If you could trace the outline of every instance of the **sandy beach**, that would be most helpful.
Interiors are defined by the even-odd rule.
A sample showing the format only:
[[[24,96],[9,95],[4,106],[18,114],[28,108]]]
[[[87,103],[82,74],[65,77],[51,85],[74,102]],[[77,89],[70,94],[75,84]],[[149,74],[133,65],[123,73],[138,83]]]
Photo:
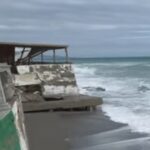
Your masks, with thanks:
[[[150,148],[150,144],[148,135],[136,133],[131,131],[127,125],[113,122],[100,110],[93,112],[57,112],[55,113],[47,112],[29,113],[25,114],[26,120],[26,125],[29,143],[31,150],[51,150],[49,149],[56,150],[107,150],[111,149],[116,150],[124,150],[128,149],[137,150],[147,150]]]

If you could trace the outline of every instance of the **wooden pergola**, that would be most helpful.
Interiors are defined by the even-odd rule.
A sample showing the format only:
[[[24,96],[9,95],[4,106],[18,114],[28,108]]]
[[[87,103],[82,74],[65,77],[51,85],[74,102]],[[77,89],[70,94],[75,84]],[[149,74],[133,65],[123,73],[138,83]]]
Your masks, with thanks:
[[[26,43],[20,43],[4,42],[0,42],[0,63],[6,63],[13,66],[15,65],[28,64],[32,63],[32,59],[37,56],[40,55],[41,55],[41,60],[43,60],[43,53],[50,50],[51,51],[53,51],[53,63],[56,63],[56,50],[64,50],[66,57],[65,62],[68,63],[68,46],[66,45],[58,45],[44,44]],[[16,52],[16,48],[19,48],[20,50],[20,55],[18,59],[16,61],[15,58]],[[28,53],[25,57],[24,55],[27,51]]]

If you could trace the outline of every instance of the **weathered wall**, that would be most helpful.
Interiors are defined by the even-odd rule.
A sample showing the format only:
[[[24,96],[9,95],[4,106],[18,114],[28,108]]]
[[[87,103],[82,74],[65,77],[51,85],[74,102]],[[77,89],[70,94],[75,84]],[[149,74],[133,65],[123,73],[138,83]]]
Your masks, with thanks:
[[[11,101],[11,100],[15,94],[15,88],[12,80],[12,76],[10,72],[9,73],[9,68],[6,69],[2,72],[0,72],[1,83],[3,88],[4,94],[7,102]]]
[[[20,75],[20,77],[18,76],[14,77],[16,78],[16,85],[21,85],[19,86],[24,85],[24,83],[22,84],[23,76],[30,76],[34,74],[35,74],[32,81],[29,83],[34,83],[34,85],[37,81],[37,85],[38,84],[40,80],[42,88],[43,96],[46,97],[50,97],[53,95],[75,95],[79,94],[78,88],[77,86],[74,72],[73,72],[71,64],[45,64],[43,65],[29,65],[18,66],[18,71]]]
[[[5,105],[5,110],[0,110],[0,149],[3,150],[28,150],[27,140],[26,138],[26,134],[24,128],[24,124],[21,122],[20,113],[18,110],[18,104],[17,102],[11,107],[7,106],[7,110]],[[1,106],[0,107],[3,109]]]
[[[7,111],[7,113],[5,110],[5,115],[1,116],[0,119],[0,149],[3,150],[21,150],[19,138],[16,127],[14,121],[15,119],[13,113],[11,111]],[[2,112],[1,110],[0,114],[4,113],[4,111]]]
[[[0,64],[0,98],[1,96],[0,103],[0,129],[2,132],[0,131],[0,149],[9,150],[28,150],[28,147],[26,134],[24,124],[24,117],[23,113],[21,100],[20,95],[15,89],[15,88],[12,82],[12,77],[10,72],[10,68],[7,66],[6,68],[4,65]],[[6,124],[6,129],[5,127]]]
[[[25,73],[27,74],[15,75],[15,84],[16,86],[20,86],[21,84],[21,86],[32,85],[36,85],[41,84],[41,80],[39,78],[36,73]]]

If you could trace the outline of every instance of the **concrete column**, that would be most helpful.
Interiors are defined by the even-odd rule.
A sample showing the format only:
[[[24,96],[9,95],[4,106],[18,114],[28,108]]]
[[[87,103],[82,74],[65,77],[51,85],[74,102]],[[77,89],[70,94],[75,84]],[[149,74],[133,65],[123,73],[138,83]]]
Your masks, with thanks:
[[[23,47],[23,49],[21,53],[20,60],[22,59],[25,51],[25,47]]]

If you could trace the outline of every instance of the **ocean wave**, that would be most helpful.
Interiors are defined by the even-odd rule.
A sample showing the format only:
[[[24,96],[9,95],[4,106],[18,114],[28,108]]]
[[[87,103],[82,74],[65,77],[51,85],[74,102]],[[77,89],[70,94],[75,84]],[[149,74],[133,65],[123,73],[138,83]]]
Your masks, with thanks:
[[[83,87],[83,89],[85,89],[89,91],[97,91],[95,92],[102,91],[106,91],[106,89],[102,87]]]
[[[115,63],[117,64],[108,63],[84,64],[80,64],[74,65],[74,69],[76,74],[77,80],[78,85],[81,93],[90,95],[99,96],[103,97],[104,102],[103,109],[112,120],[128,124],[131,128],[134,131],[150,133],[150,126],[149,128],[150,121],[149,117],[150,113],[150,80],[149,76],[150,72],[150,68],[148,69],[147,63],[143,62],[137,63],[125,62],[127,63]],[[96,89],[100,87],[106,90],[101,91]]]
[[[75,74],[83,76],[94,75],[95,75],[96,68],[91,68],[87,66],[85,67],[79,66],[81,65],[75,65],[77,66],[73,66],[75,73]]]
[[[95,62],[91,63],[89,61],[89,63],[75,64],[73,65],[78,66],[76,65],[81,66],[88,66],[92,67],[103,66],[117,66],[124,67],[137,66],[144,65],[145,66],[149,66],[150,68],[150,63],[146,63],[134,62],[110,62],[112,63],[106,62],[97,62],[93,63]]]
[[[113,106],[113,107],[110,105],[104,104],[102,108],[105,113],[109,116],[111,116],[111,119],[114,121],[123,123],[127,124],[131,127],[132,131],[136,132],[149,133],[150,133],[150,129],[149,124],[150,126],[150,121],[149,114],[142,113],[138,113],[138,114],[132,111],[132,109],[125,107],[121,106],[117,107]]]

